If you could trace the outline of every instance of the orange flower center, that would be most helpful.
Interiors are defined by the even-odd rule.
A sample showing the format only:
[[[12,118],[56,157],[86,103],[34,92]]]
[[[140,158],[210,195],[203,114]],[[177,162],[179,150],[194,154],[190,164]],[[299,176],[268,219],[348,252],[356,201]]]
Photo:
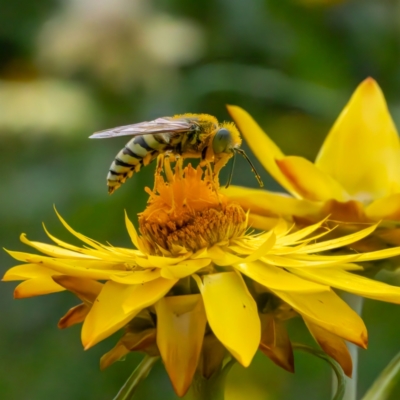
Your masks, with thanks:
[[[187,251],[196,251],[206,247],[210,247],[219,242],[242,235],[245,231],[247,226],[247,218],[245,213],[239,205],[229,202],[228,198],[218,192],[218,184],[213,181],[209,173],[204,173],[201,167],[193,168],[190,164],[183,170],[180,162],[178,162],[173,174],[168,161],[164,165],[167,183],[162,176],[156,176],[156,189],[152,190],[145,188],[150,197],[147,208],[139,216],[140,231],[149,244],[154,254],[162,254],[164,249],[173,254],[181,254]]]

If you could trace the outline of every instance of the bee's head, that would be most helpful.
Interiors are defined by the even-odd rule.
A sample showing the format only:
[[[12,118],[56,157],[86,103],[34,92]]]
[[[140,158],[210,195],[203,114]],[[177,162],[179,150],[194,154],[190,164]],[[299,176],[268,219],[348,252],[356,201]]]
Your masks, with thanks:
[[[264,187],[262,181],[254,166],[248,157],[242,149],[240,149],[241,142],[241,138],[239,133],[237,129],[234,124],[230,123],[223,123],[220,127],[216,132],[213,139],[212,143],[212,147],[214,152],[217,156],[223,157],[227,154],[229,158],[237,153],[241,154],[246,160],[250,164],[251,168],[255,175],[260,187]],[[235,158],[234,157],[229,178],[226,187],[230,186],[230,182],[232,177]]]
[[[232,144],[232,137],[231,133],[228,129],[224,128],[220,128],[216,133],[213,139],[212,144],[213,149],[215,154],[225,153],[227,152],[231,152],[233,151]]]
[[[216,132],[213,139],[212,143],[212,147],[215,154],[228,153],[234,153],[235,149],[240,147],[241,143],[241,139],[239,133],[237,129],[233,123],[222,123]]]

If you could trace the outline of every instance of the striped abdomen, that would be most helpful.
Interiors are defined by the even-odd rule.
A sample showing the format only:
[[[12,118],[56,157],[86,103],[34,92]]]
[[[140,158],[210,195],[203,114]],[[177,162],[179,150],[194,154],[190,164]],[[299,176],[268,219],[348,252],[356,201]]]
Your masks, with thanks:
[[[165,150],[168,145],[165,135],[152,135],[148,135],[136,136],[128,142],[125,146],[117,155],[110,167],[107,179],[108,190],[110,194],[118,188],[129,178],[135,173],[139,172],[142,166],[146,166]]]

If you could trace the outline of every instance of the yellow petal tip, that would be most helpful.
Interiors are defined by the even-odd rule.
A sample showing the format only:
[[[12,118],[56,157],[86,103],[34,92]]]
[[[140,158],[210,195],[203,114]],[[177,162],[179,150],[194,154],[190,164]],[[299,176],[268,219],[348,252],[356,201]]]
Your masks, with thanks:
[[[371,77],[369,77],[360,83],[358,87],[356,92],[360,95],[363,96],[378,96],[383,98],[383,94],[379,85],[376,80]]]

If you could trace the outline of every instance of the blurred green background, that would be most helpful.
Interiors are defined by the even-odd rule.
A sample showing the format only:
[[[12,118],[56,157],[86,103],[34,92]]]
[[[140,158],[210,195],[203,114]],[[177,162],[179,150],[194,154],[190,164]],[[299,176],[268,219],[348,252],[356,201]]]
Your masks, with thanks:
[[[395,120],[400,127],[400,2],[396,0],[325,1],[311,0],[197,0],[40,0],[0,0],[0,243],[7,249],[27,251],[18,238],[23,231],[33,240],[48,241],[41,226],[44,221],[51,233],[67,241],[72,240],[54,215],[53,204],[75,229],[98,240],[120,246],[130,246],[123,222],[123,209],[127,210],[133,220],[146,203],[143,187],[152,184],[153,167],[146,168],[110,197],[107,193],[106,176],[109,165],[128,138],[93,141],[86,138],[96,130],[187,112],[211,113],[221,120],[228,119],[225,104],[237,104],[248,110],[287,154],[297,154],[313,159],[330,127],[355,88],[366,76],[373,76],[383,89]],[[84,353],[80,341],[80,326],[59,332],[56,321],[77,302],[72,294],[64,293],[16,301],[12,297],[14,283],[2,283],[0,293],[0,399],[108,400],[112,399],[141,358],[134,354],[103,372],[99,371],[99,359],[117,340],[118,334]],[[292,375],[278,368],[259,353],[250,368],[235,367],[230,375],[227,393],[227,400],[302,399],[330,399],[330,372],[328,366],[308,355],[296,354],[296,373]],[[364,318],[370,334],[370,348],[360,354],[359,393],[364,393],[376,376],[400,348],[400,307],[366,300]],[[177,399],[162,366],[158,364],[137,394],[136,399],[163,400]],[[233,184],[258,185],[247,164],[239,158],[233,180]],[[312,343],[300,320],[289,323],[292,339]],[[1,274],[16,263],[3,251],[0,255]],[[277,189],[256,161],[268,189]],[[380,278],[399,285],[400,278],[388,275]],[[392,398],[400,395],[400,388]]]

